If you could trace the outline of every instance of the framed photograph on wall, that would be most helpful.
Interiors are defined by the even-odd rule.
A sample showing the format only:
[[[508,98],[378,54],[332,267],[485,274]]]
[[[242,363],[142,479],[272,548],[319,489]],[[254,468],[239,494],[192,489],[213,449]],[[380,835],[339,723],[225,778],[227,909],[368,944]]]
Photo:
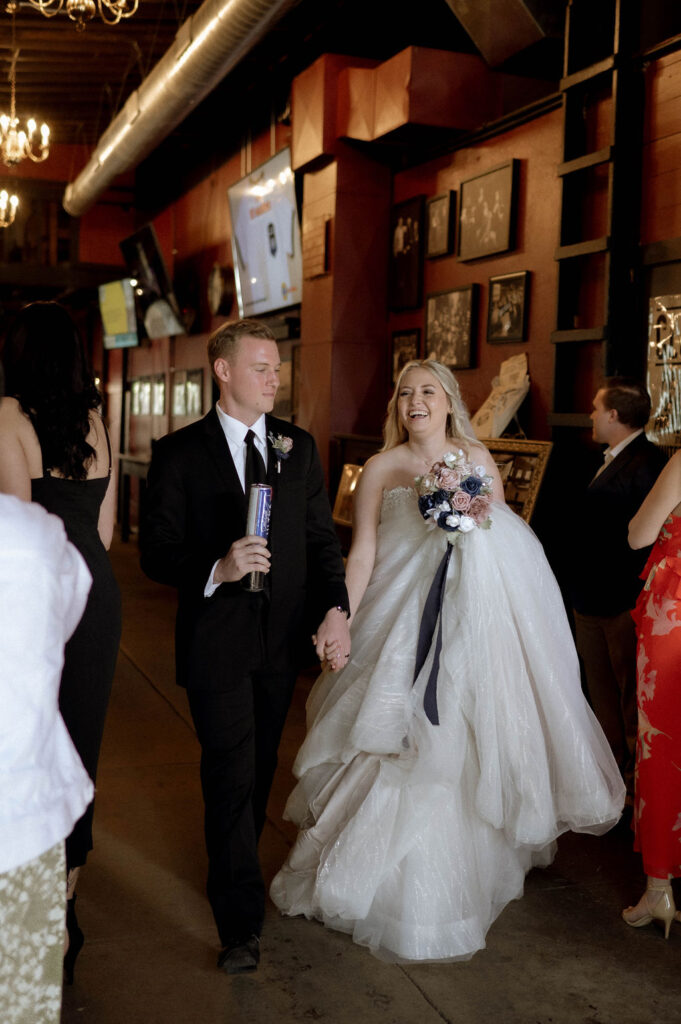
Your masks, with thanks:
[[[141,378],[139,382],[139,411],[140,415],[151,415],[151,398],[152,386],[150,378]]]
[[[140,389],[141,381],[138,379],[133,379],[131,383],[130,391],[131,397],[131,402],[130,411],[132,415],[140,415]]]
[[[187,413],[187,392],[186,387],[187,375],[186,371],[175,371],[173,379],[172,392],[172,412],[173,416],[185,416]]]
[[[420,307],[422,300],[424,195],[420,195],[393,206],[391,218],[391,242],[389,303],[391,310],[397,311]]]
[[[186,377],[186,415],[191,416],[201,416],[203,412],[203,369],[187,370]]]
[[[478,296],[478,284],[474,284],[460,288],[431,294],[426,297],[426,357],[438,360],[454,369],[470,368],[474,365]]]
[[[500,343],[524,340],[526,334],[529,297],[529,289],[530,271],[524,271],[491,277],[489,281],[488,315],[487,320],[487,341],[491,343]]]
[[[458,258],[463,261],[477,259],[514,249],[517,212],[517,198],[520,160],[511,160],[505,164],[461,183],[459,199],[458,234]]]
[[[443,194],[427,200],[426,233],[426,247],[425,254],[427,258],[433,258],[449,254],[453,251],[456,203],[456,194],[453,190]]]
[[[154,416],[161,416],[165,415],[166,408],[165,397],[165,375],[158,375],[152,379],[152,390],[151,401],[152,407],[151,411]]]
[[[502,478],[506,503],[529,524],[533,513],[552,447],[552,443],[545,441],[517,440],[501,438],[483,439],[483,443],[491,453]]]
[[[391,384],[395,384],[402,368],[410,360],[419,358],[420,346],[420,328],[409,330],[393,332],[391,346]]]

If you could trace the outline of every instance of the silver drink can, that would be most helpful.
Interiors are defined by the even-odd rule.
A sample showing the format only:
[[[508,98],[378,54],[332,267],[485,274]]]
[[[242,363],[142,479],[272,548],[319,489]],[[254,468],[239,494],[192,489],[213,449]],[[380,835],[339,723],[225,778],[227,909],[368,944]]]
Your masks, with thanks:
[[[272,498],[272,487],[264,484],[252,484],[250,490],[246,531],[247,535],[255,535],[260,537],[267,538],[269,533],[270,518]],[[262,591],[264,584],[264,573],[255,571],[246,575],[243,580],[244,587],[250,591]]]

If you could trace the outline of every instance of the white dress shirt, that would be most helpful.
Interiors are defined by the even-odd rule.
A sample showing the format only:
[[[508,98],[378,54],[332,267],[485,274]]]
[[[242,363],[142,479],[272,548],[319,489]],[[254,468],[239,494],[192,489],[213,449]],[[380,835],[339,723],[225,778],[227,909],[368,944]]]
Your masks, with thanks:
[[[266,435],[266,423],[264,414],[250,427],[225,413],[218,403],[216,409],[219,421],[225,435],[242,487],[245,492],[245,461],[246,449],[245,438],[248,431],[252,430],[255,435],[255,444],[262,458],[266,469],[268,464],[268,457]]]
[[[630,434],[612,448],[608,447],[604,453],[604,458],[609,455],[608,462],[615,458],[632,442],[640,435],[643,433],[643,428],[639,428]]]
[[[81,619],[91,584],[91,576],[80,553],[68,542],[62,520],[46,512],[41,506],[0,494],[0,837],[0,874],[33,860],[68,836],[93,797],[93,785],[80,760],[59,711],[58,698],[65,644]]]
[[[266,422],[264,413],[251,427],[225,413],[217,402],[216,410],[220,424],[224,433],[241,485],[245,493],[245,463],[246,447],[245,438],[248,431],[252,430],[255,436],[255,445],[263,460],[266,469],[268,464],[268,457],[266,435]],[[204,597],[209,598],[214,594],[220,584],[214,582],[214,572],[219,560],[215,561],[204,589]]]

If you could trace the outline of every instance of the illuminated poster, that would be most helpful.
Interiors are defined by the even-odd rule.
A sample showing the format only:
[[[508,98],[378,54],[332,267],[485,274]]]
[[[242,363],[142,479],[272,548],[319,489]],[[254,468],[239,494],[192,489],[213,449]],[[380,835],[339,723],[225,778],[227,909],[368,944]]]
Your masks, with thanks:
[[[302,288],[302,262],[300,236],[293,175],[289,149],[285,149],[228,190],[232,229],[232,246],[240,316],[253,316],[300,304]]]
[[[138,339],[135,306],[133,290],[129,278],[100,285],[98,290],[100,314],[102,319],[104,334],[104,347],[108,349],[114,348],[138,346]]]

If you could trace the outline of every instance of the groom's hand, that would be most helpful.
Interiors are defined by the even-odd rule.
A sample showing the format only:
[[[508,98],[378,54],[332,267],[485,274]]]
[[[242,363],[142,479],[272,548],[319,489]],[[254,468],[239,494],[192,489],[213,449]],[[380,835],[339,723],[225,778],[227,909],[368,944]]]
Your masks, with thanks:
[[[216,565],[213,577],[214,583],[236,582],[252,571],[268,573],[270,569],[270,553],[267,547],[266,539],[253,535],[248,535],[234,542],[225,556]]]
[[[336,608],[331,608],[327,613],[316,633],[312,638],[320,662],[328,664],[332,671],[337,671],[345,667],[349,659],[351,642],[347,616],[345,612]]]

